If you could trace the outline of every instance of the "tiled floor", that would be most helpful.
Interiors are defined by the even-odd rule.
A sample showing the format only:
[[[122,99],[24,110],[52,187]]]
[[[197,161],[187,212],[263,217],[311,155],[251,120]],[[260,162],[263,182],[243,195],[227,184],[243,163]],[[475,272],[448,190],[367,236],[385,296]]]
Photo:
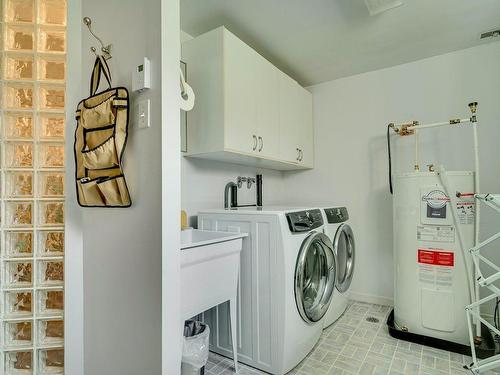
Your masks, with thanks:
[[[373,305],[359,302],[352,302],[345,314],[333,325],[324,331],[319,342],[311,353],[293,370],[288,374],[303,375],[349,375],[353,374],[370,375],[449,375],[472,374],[462,367],[471,362],[471,358],[457,354],[395,339],[389,336],[386,326],[386,319],[390,311],[390,306]],[[216,375],[228,375],[234,373],[232,363],[229,359],[211,353],[205,374]],[[247,375],[266,374],[241,364],[239,374]],[[375,317],[379,322],[367,322],[368,317]]]

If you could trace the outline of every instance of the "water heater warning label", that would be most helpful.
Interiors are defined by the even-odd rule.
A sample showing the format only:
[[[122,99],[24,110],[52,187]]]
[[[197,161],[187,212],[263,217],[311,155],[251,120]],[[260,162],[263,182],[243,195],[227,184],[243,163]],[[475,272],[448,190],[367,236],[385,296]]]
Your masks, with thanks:
[[[457,209],[458,219],[461,225],[469,225],[474,224],[475,220],[475,203],[472,201],[459,201],[461,202],[457,202],[456,209]]]
[[[417,240],[423,241],[438,242],[446,242],[451,243],[455,242],[455,228],[452,226],[446,226],[424,225],[418,225],[417,228]]]
[[[435,266],[454,267],[454,253],[445,251],[438,250],[424,249],[418,249],[418,263],[423,264],[433,265]]]

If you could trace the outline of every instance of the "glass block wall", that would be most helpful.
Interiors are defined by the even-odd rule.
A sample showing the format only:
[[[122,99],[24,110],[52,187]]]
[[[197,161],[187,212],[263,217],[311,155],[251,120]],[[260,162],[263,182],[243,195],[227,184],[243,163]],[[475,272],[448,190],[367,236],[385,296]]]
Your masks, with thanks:
[[[66,47],[66,0],[0,0],[0,29],[2,37],[0,41],[1,92],[0,117],[0,147],[1,159],[0,182],[1,197],[0,256],[0,356],[1,374],[62,374],[64,370],[64,324],[63,320],[64,298],[64,166]]]

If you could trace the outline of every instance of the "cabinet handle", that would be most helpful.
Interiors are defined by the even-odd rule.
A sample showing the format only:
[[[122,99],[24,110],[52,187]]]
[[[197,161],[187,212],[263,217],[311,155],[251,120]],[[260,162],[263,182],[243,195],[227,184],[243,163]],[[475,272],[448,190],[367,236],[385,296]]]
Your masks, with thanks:
[[[300,149],[298,148],[296,148],[297,154],[296,160],[299,161],[300,157]]]
[[[263,148],[263,139],[260,135],[258,138],[260,143],[260,147],[259,147],[258,151],[261,152]]]
[[[251,136],[253,137],[254,144],[253,146],[253,150],[254,152],[257,148],[257,143],[258,145],[257,140],[257,139],[256,135]]]
[[[299,151],[300,156],[299,157],[299,161],[302,161],[303,159],[303,152],[301,148]]]

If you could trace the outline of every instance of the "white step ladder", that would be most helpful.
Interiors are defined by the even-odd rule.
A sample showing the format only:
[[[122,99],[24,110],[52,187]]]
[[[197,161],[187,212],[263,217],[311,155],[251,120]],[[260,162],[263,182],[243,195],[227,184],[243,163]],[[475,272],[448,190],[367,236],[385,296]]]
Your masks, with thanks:
[[[480,306],[490,301],[500,297],[500,289],[493,284],[495,281],[500,280],[500,267],[486,258],[480,251],[483,247],[500,238],[500,232],[479,243],[469,250],[473,261],[477,276],[475,282],[482,288],[486,288],[492,293],[484,298],[480,299],[465,307],[467,318],[468,326],[472,356],[473,361],[470,368],[473,374],[479,374],[492,369],[500,367],[500,353],[486,359],[478,360],[476,355],[474,331],[472,324],[474,318],[486,326],[496,335],[500,335],[500,330],[484,319],[480,314]],[[500,194],[476,194],[475,197],[478,203],[482,202],[499,213],[500,213]],[[481,262],[495,271],[492,275],[485,277],[481,271],[480,267]]]

